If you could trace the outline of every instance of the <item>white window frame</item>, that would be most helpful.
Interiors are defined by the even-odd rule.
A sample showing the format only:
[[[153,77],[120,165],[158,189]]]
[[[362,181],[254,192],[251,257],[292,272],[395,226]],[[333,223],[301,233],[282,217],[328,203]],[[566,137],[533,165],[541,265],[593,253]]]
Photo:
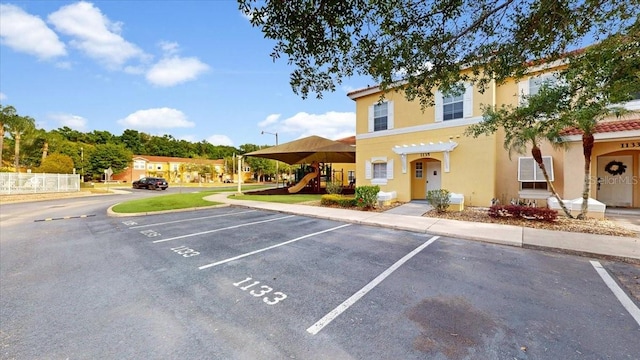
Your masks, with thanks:
[[[386,185],[388,182],[388,180],[392,180],[394,177],[394,159],[388,159],[385,157],[375,157],[365,161],[365,179],[370,180],[372,185]],[[382,163],[386,164],[386,177],[374,177],[374,164],[382,164]]]
[[[461,118],[456,118],[445,120],[448,121],[454,121],[469,118],[473,116],[473,85],[469,83],[463,83],[464,92],[461,94],[462,98],[463,106],[463,113]],[[439,89],[435,94],[434,98],[435,122],[444,122],[444,106],[451,103],[444,104],[444,99],[449,95],[442,93]]]
[[[443,94],[443,105],[442,103],[443,111],[443,121],[462,119],[464,116],[464,98],[463,94]],[[457,111],[454,110],[458,104],[463,107],[461,112],[460,110],[460,115],[456,117]],[[449,105],[453,111],[445,111]],[[452,116],[451,118],[447,118],[448,114]]]
[[[528,96],[537,94],[541,85],[546,82],[553,84],[555,84],[559,81],[557,72],[551,72],[530,77],[518,83],[518,90],[519,100],[520,104],[526,104],[526,97]],[[532,91],[532,86],[534,86],[535,91]]]
[[[134,169],[137,170],[144,170],[146,167],[145,161],[143,160],[134,160]]]
[[[372,176],[373,180],[375,180],[386,179],[387,167],[387,163],[385,162],[380,162],[378,163],[372,163]]]
[[[546,180],[534,158],[532,157],[518,157],[518,182],[545,182]],[[551,182],[555,181],[554,180],[553,158],[550,156],[543,156],[542,159],[548,174]]]
[[[374,130],[375,126],[374,127],[375,121],[375,109],[376,105],[381,105],[381,103],[377,103],[369,106],[368,111],[368,132],[377,132],[381,131],[390,130],[394,128],[394,102],[392,101],[386,100],[382,102],[382,103],[386,104],[387,110],[387,128],[379,130]]]
[[[421,162],[416,162],[415,165],[415,178],[418,179],[422,179],[424,174],[423,163]]]

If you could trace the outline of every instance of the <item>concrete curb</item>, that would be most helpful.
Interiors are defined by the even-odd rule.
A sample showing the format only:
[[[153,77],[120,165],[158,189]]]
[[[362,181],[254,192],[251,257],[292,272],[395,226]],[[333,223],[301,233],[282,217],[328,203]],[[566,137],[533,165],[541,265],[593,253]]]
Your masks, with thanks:
[[[203,210],[215,208],[228,207],[231,205],[229,204],[222,204],[209,206],[189,208],[159,211],[150,212],[130,213],[119,213],[113,212],[112,208],[121,203],[118,203],[111,206],[107,209],[107,215],[111,217],[131,217],[161,214],[192,211]]]

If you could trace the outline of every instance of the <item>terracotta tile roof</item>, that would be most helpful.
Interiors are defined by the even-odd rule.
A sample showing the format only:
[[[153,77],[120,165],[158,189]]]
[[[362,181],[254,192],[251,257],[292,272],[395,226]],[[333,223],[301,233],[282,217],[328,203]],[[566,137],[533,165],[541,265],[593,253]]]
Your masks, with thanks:
[[[348,145],[356,146],[356,141],[355,134],[354,136],[344,137],[346,138],[337,139],[336,141],[344,143]]]
[[[623,120],[615,121],[601,122],[597,124],[594,133],[601,133],[618,132],[625,131],[640,130],[640,119],[633,119],[631,120]],[[576,128],[570,128],[563,131],[562,135],[566,136],[573,135],[582,135],[582,131]]]
[[[379,87],[379,85],[375,85],[371,86],[368,86],[364,88],[357,89],[347,93],[347,97],[348,95],[350,97],[363,92],[375,89]]]

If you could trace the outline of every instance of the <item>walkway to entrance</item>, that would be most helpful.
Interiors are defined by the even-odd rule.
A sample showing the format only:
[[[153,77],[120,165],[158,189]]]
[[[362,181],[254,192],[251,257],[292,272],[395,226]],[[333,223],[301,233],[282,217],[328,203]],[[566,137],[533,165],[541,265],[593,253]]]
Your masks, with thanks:
[[[621,226],[632,230],[636,232],[640,235],[640,209],[636,208],[631,209],[627,208],[617,208],[607,208],[605,211],[605,217]]]
[[[433,207],[425,200],[412,200],[412,201],[393,208],[385,212],[387,213],[400,215],[411,216],[416,216],[420,217],[425,213],[433,209]]]

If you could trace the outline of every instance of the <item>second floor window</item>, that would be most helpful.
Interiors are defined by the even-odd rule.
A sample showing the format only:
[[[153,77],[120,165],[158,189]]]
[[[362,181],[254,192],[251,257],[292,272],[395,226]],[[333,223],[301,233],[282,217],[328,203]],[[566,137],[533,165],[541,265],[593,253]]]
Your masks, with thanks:
[[[393,101],[384,101],[369,106],[368,113],[368,131],[371,132],[389,130],[394,128],[394,118]]]
[[[460,83],[452,88],[451,90],[443,93],[439,90],[435,92],[434,104],[435,114],[435,122],[439,122],[451,120],[458,120],[473,117],[473,88],[472,84],[466,83]]]
[[[463,118],[464,102],[463,95],[452,94],[443,96],[443,119],[444,121],[448,120],[459,119]]]
[[[384,103],[374,105],[374,131],[388,130],[388,105],[386,102]]]
[[[558,82],[557,78],[555,74],[547,74],[537,77],[532,77],[529,81],[529,95],[535,95],[539,92],[541,87],[545,84],[549,86],[553,86]]]

